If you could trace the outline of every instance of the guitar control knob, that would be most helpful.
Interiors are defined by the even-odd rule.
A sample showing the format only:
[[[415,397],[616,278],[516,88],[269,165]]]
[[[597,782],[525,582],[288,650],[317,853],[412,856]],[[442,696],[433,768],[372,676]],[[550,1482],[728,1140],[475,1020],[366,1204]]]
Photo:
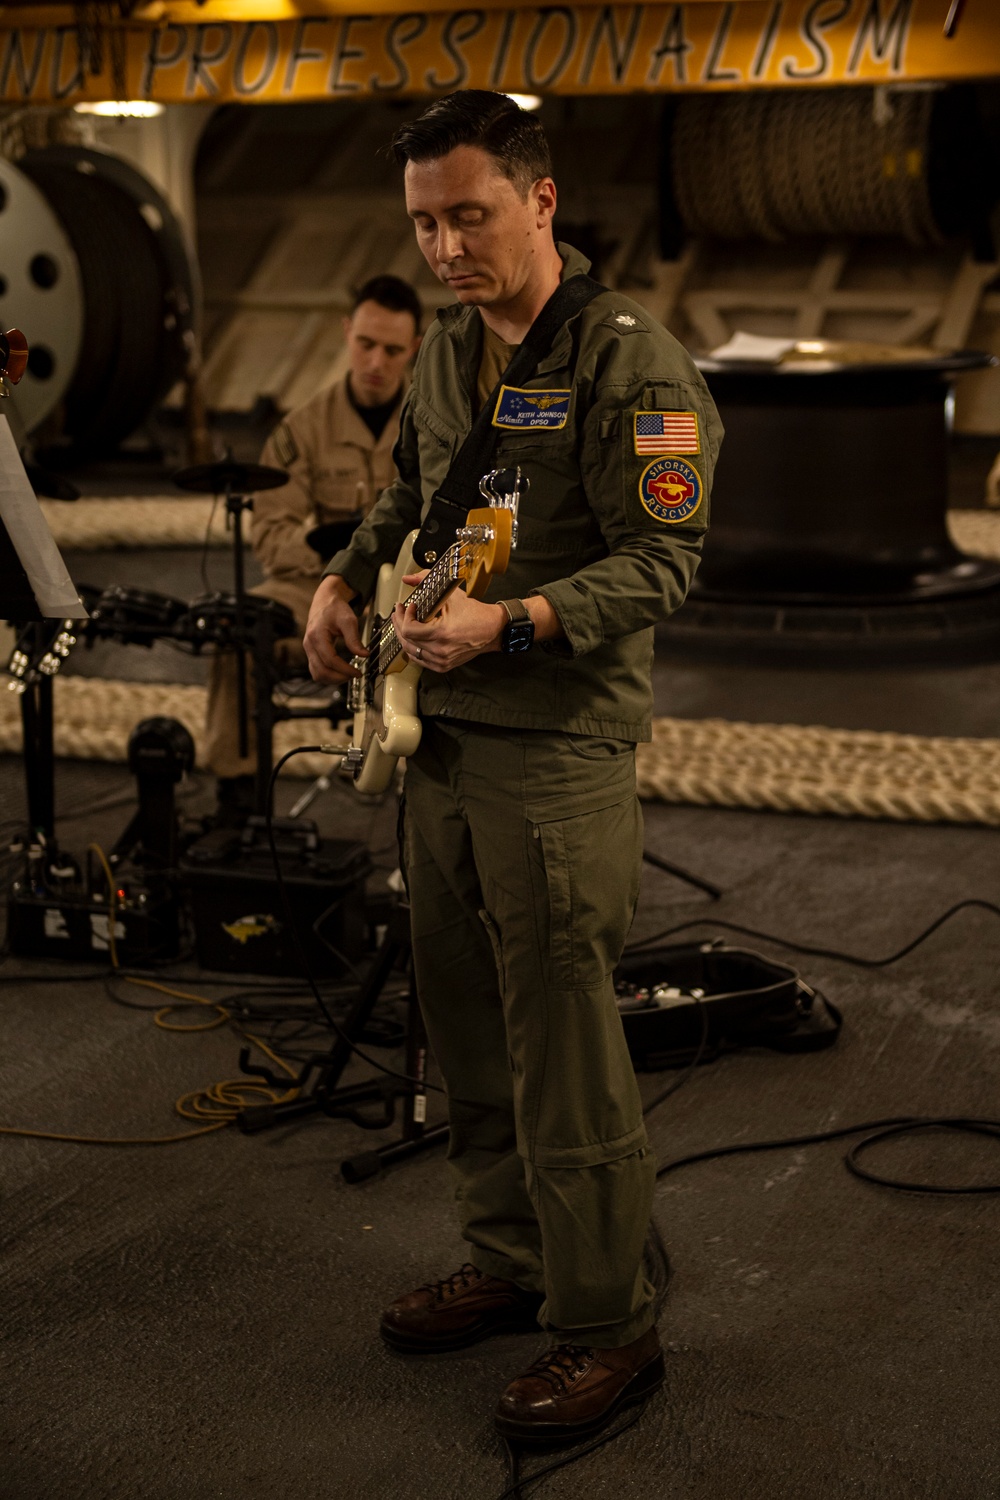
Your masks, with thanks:
[[[437,552],[432,549],[427,549],[424,555],[427,566],[432,566],[436,563],[438,556]]]

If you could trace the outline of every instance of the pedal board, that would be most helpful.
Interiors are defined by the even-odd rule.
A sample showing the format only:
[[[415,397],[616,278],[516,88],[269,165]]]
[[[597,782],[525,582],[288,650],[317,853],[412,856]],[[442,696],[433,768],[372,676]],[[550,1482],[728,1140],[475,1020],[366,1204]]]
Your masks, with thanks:
[[[12,954],[37,959],[109,963],[111,959],[109,902],[82,895],[56,895],[29,891],[17,883],[8,896],[8,938]],[[141,891],[127,894],[124,901],[116,905],[114,923],[115,955],[120,965],[143,965],[151,960],[175,957],[179,950],[178,902],[167,894],[154,897]]]

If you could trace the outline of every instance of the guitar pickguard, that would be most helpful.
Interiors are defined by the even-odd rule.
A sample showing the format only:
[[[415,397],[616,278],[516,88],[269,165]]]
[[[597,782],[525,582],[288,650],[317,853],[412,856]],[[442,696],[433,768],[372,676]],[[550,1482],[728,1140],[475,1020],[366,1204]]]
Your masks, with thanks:
[[[403,576],[414,569],[412,546],[417,534],[415,530],[407,540],[394,566],[384,565],[380,570],[371,612],[362,639],[373,654],[354,663],[362,669],[360,708],[355,711],[352,744],[361,750],[364,758],[354,777],[357,790],[368,792],[382,792],[390,784],[399,758],[413,753],[419,743],[421,726],[417,712],[417,687],[421,668],[401,655],[384,677],[372,668],[377,664],[378,637],[383,625],[388,623],[396,603],[408,597],[412,589],[402,584]]]

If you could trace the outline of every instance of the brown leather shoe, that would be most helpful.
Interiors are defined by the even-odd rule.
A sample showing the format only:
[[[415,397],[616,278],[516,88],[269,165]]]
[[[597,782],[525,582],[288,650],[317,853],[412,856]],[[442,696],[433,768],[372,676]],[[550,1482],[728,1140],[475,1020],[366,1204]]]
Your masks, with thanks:
[[[383,1339],[393,1348],[411,1354],[426,1354],[462,1348],[494,1335],[539,1331],[537,1315],[543,1300],[542,1295],[524,1290],[512,1282],[482,1274],[472,1263],[466,1263],[458,1271],[438,1282],[421,1287],[396,1299],[383,1313],[380,1328]]]
[[[509,1385],[501,1397],[496,1416],[496,1427],[504,1437],[521,1441],[576,1441],[596,1433],[624,1408],[643,1401],[661,1386],[666,1371],[656,1327],[622,1348],[600,1349],[564,1344],[552,1348]]]

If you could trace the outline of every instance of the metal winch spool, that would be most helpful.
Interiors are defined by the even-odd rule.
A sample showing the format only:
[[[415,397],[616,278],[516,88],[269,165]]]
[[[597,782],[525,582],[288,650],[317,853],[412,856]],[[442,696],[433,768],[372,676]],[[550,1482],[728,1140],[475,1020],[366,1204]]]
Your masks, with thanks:
[[[969,88],[911,91],[844,88],[797,92],[785,90],[694,96],[680,100],[670,123],[667,151],[672,192],[681,221],[690,233],[711,239],[780,241],[809,236],[900,236],[914,246],[935,246],[953,235],[980,232],[996,199],[996,171],[984,144],[976,96]]]
[[[27,330],[30,363],[14,398],[18,412],[29,431],[39,426],[65,396],[78,364],[83,337],[84,305],[79,263],[61,221],[39,188],[24,173],[0,158],[0,316],[4,328],[15,325]]]
[[[0,160],[0,188],[6,196],[0,216],[0,315],[25,330],[31,352],[28,370],[17,396],[18,412],[30,432],[55,415],[58,435],[84,453],[109,451],[139,425],[185,371],[192,346],[199,299],[198,276],[181,228],[169,204],[145,177],[117,156],[81,147],[61,145],[28,152],[16,165]]]
[[[1000,651],[1000,568],[960,553],[947,533],[949,436],[953,381],[963,373],[990,365],[988,353],[816,338],[826,313],[817,299],[815,329],[773,363],[701,357],[700,363],[727,430],[712,494],[712,525],[689,605],[668,628],[673,643],[697,652],[747,658],[851,662],[994,659]],[[847,248],[866,238],[884,242],[886,263],[905,266],[954,258],[956,243],[987,263],[995,258],[988,219],[1000,192],[995,138],[974,86],[912,90],[891,87],[774,91],[682,98],[668,115],[664,156],[663,253],[677,254],[685,234],[697,236],[708,263],[715,245],[791,244],[771,267],[777,284],[790,266],[806,273],[821,245]],[[788,325],[760,328],[754,331],[788,335]]]

